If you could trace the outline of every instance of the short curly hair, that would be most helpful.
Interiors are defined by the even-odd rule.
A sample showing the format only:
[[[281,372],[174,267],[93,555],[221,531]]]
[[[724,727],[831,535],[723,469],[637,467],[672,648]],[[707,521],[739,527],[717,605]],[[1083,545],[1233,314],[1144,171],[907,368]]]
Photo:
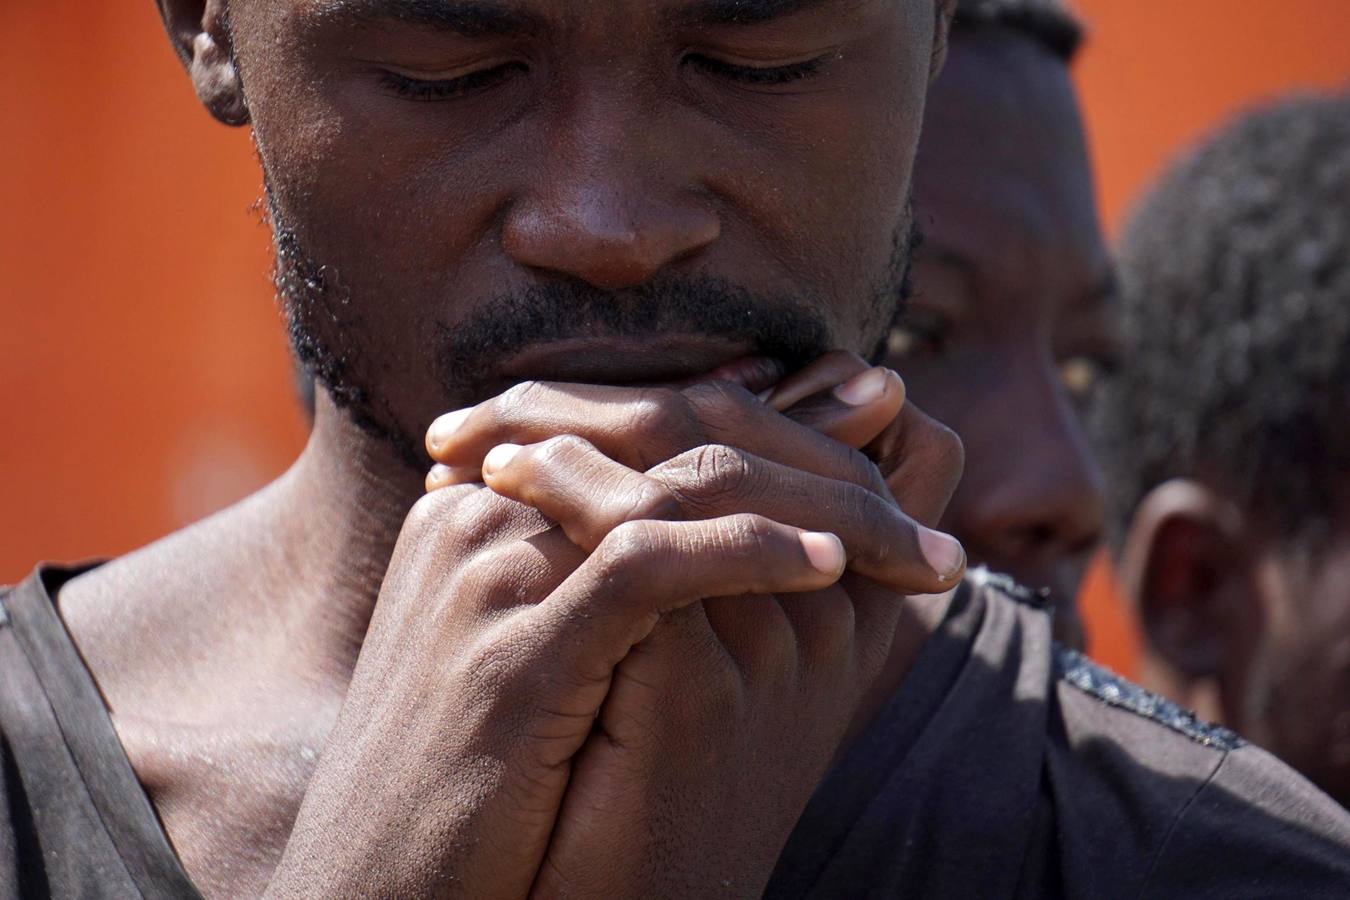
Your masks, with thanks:
[[[1061,0],[959,0],[952,24],[953,35],[958,36],[963,32],[993,26],[1007,27],[1029,37],[1067,64],[1074,59],[1083,42],[1084,32],[1082,25]]]
[[[1335,513],[1332,480],[1350,471],[1350,94],[1293,96],[1238,119],[1177,163],[1138,207],[1124,232],[1119,257],[1125,368],[1104,385],[1093,415],[1121,527],[1147,491],[1173,477],[1193,477],[1214,485],[1246,508],[1259,510],[1291,541],[1325,531]]]

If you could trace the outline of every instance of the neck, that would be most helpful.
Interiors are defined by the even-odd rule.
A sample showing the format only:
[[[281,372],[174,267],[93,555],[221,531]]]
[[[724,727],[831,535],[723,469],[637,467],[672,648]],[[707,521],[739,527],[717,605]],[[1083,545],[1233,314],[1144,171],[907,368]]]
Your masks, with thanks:
[[[291,470],[270,489],[264,502],[286,571],[279,573],[294,599],[292,613],[306,623],[322,673],[345,683],[354,667],[386,570],[405,517],[423,491],[423,474],[411,468],[387,442],[362,430],[320,389],[317,393],[314,425],[306,448]]]

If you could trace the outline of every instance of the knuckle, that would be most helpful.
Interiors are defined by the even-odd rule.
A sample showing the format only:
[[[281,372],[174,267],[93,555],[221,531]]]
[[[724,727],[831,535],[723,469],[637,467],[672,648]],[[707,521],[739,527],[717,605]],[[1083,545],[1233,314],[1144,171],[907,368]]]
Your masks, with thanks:
[[[488,549],[481,549],[455,567],[454,577],[456,598],[481,597],[489,601],[503,599],[497,596],[504,581],[504,574],[514,569],[500,552],[493,552]]]
[[[964,467],[965,453],[963,441],[955,431],[948,426],[939,424],[936,430],[935,439],[939,446],[940,455],[953,467],[958,475]]]
[[[656,572],[669,576],[672,572],[676,554],[674,546],[658,523],[648,520],[640,520],[621,524],[604,537],[597,549],[595,558],[598,565],[597,580],[601,596],[617,597],[627,595],[650,580],[643,573]]]
[[[745,455],[739,449],[723,444],[710,444],[696,449],[694,458],[695,470],[700,479],[711,484],[732,487],[738,486],[747,474],[749,466]]]
[[[964,470],[965,456],[964,444],[958,434],[949,427],[931,419],[930,426],[926,431],[923,452],[931,460],[933,465],[953,479],[959,479]]]
[[[663,531],[656,522],[649,520],[636,520],[622,523],[608,534],[602,542],[599,551],[606,569],[610,572],[625,568],[636,562],[644,560],[664,550],[667,545]]]
[[[454,539],[466,552],[474,552],[520,533],[544,527],[547,521],[536,510],[499,495],[487,488],[479,488],[476,494],[461,505],[456,512]]]
[[[441,517],[441,512],[452,500],[441,495],[449,494],[455,488],[448,488],[422,495],[413,505],[404,520],[403,534],[420,534],[432,530]]]
[[[513,412],[536,402],[538,395],[546,390],[546,383],[535,380],[529,380],[514,385],[489,403],[498,418],[509,418]]]
[[[438,555],[427,558],[418,569],[425,585],[435,585],[434,590],[424,590],[418,594],[418,627],[442,640],[447,640],[454,649],[447,655],[453,658],[468,641],[473,641],[484,626],[485,617],[490,609],[493,584],[491,578],[485,578],[474,561],[475,553],[465,558],[448,559]]]
[[[462,520],[464,509],[483,488],[475,485],[458,485],[440,489],[423,495],[414,503],[405,519],[403,529],[405,533],[420,534],[442,530]]]
[[[947,467],[950,479],[953,484],[959,482],[963,476],[965,467],[966,456],[963,442],[957,433],[944,427],[944,431],[947,436],[947,448],[945,454],[948,463]]]
[[[655,388],[644,391],[632,407],[627,425],[630,432],[650,442],[655,440],[667,445],[674,444],[682,448],[700,444],[701,428],[693,409],[681,393],[672,389]],[[663,462],[663,458],[643,462],[648,466]]]
[[[847,489],[850,495],[853,512],[859,524],[869,531],[883,526],[894,518],[894,510],[889,504],[876,494],[868,490],[856,486],[852,486]]]
[[[671,521],[681,519],[683,515],[683,508],[675,496],[660,483],[643,477],[642,481],[633,492],[625,496],[622,506],[614,517],[615,521],[656,520]]]
[[[574,459],[587,453],[593,449],[590,442],[578,436],[568,434],[550,438],[543,442],[536,450],[537,465],[547,466]]]
[[[720,422],[739,417],[748,409],[752,396],[741,386],[729,381],[710,381],[694,384],[684,389],[683,394],[702,420]]]
[[[730,498],[741,498],[754,490],[756,468],[747,454],[736,448],[720,444],[712,444],[699,447],[683,455],[679,465],[675,467],[675,477],[671,485],[672,492],[690,504],[709,506]]]
[[[912,524],[897,515],[893,507],[885,500],[873,492],[856,486],[848,486],[844,489],[843,506],[846,517],[852,522],[855,533],[880,538],[869,540],[864,547],[854,549],[877,563],[884,563],[896,548],[894,542],[885,536],[892,533],[897,518],[903,521],[906,532],[912,531]]]
[[[724,523],[727,548],[732,554],[743,557],[758,557],[774,544],[779,535],[776,524],[764,516],[750,513],[743,513],[726,518]]]
[[[877,466],[866,454],[857,449],[843,445],[837,445],[840,456],[840,465],[848,481],[875,491],[885,491],[885,480]]]

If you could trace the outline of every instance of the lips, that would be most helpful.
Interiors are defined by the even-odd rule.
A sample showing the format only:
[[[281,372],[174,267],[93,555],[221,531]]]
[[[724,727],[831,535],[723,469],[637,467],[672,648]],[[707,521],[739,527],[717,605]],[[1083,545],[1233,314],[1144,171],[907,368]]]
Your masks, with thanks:
[[[532,346],[508,358],[499,370],[506,382],[533,380],[618,385],[689,384],[703,381],[724,380],[739,384],[755,394],[777,383],[785,374],[783,364],[777,360],[752,354],[747,344],[711,337],[677,335],[640,338],[571,338]]]
[[[787,374],[786,367],[781,361],[766,356],[744,356],[700,376],[687,380],[684,384],[718,380],[732,382],[740,385],[750,392],[758,394],[776,385]]]

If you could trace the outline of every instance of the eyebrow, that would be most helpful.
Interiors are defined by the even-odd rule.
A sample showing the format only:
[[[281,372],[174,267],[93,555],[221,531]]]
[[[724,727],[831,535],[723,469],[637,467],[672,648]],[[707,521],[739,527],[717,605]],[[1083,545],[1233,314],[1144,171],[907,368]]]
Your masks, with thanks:
[[[677,13],[676,18],[681,23],[695,26],[748,25],[767,21],[825,4],[826,0],[698,0]]]
[[[453,32],[466,37],[499,36],[533,29],[539,25],[539,18],[516,5],[496,0],[322,0],[314,10],[320,18],[341,18],[363,24],[394,22]],[[697,0],[676,13],[674,18],[678,23],[698,27],[757,24],[826,4],[829,0]]]
[[[465,37],[500,36],[528,30],[537,24],[537,18],[514,5],[493,0],[326,0],[316,6],[315,12],[320,18],[343,19],[362,24],[377,24],[383,22],[395,22],[455,33]]]

